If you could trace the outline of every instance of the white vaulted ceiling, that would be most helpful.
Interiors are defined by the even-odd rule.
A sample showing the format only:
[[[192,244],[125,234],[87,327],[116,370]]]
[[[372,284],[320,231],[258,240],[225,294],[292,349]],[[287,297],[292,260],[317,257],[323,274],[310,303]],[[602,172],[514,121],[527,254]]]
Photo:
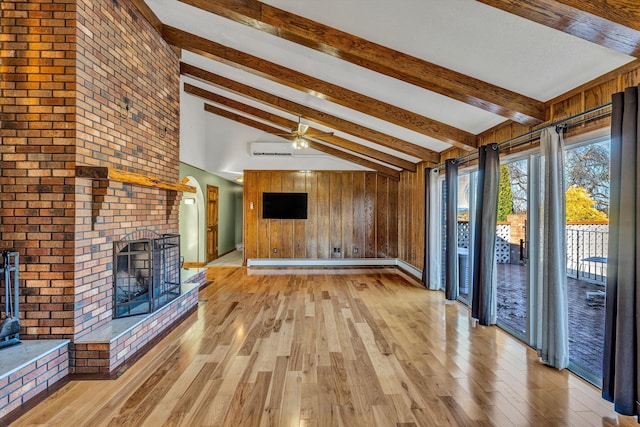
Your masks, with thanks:
[[[345,32],[539,101],[545,102],[597,77],[632,61],[632,57],[472,0],[325,0],[321,1],[281,0],[264,0],[266,4]],[[379,73],[175,0],[145,0],[163,24],[257,57],[451,126],[474,135],[509,119],[503,116]],[[221,116],[204,111],[204,103],[213,103],[183,91],[181,99],[181,161],[214,173],[240,172],[244,169],[360,169],[364,167],[327,155],[316,157],[262,158],[249,156],[248,145],[256,141],[289,141]],[[194,52],[183,50],[181,61],[251,87],[437,152],[452,147],[445,139],[427,135],[302,91]],[[183,76],[181,81],[294,121],[297,117],[192,77]],[[419,158],[369,141],[356,134],[350,134],[304,119],[314,127],[402,159],[418,162]],[[237,112],[227,106],[216,105],[224,109]]]

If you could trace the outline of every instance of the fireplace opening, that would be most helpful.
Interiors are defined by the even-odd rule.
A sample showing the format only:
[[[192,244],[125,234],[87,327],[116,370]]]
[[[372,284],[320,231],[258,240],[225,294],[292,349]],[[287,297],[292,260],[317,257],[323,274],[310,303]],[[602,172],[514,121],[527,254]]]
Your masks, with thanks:
[[[152,232],[147,232],[148,235],[154,235],[159,237],[132,240],[124,239],[114,243],[114,291],[114,318],[118,318],[150,313],[155,311],[179,296],[181,291],[180,280],[181,259],[180,254],[180,238],[177,234],[158,235]]]

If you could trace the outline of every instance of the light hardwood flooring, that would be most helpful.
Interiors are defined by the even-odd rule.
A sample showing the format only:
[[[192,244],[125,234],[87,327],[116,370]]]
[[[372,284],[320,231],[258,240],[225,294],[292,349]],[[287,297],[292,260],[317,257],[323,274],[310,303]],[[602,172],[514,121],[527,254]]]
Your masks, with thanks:
[[[243,250],[235,250],[227,254],[208,263],[206,267],[215,266],[242,266],[243,262]]]
[[[247,269],[243,267],[218,267],[207,270],[212,284],[200,293],[200,309],[115,381],[72,381],[16,421],[14,426],[347,426],[582,426],[637,425],[634,418],[617,416],[598,390],[567,371],[559,372],[541,365],[534,352],[496,327],[474,326],[466,308],[456,303],[446,303],[441,292],[427,291],[393,269],[284,270]]]

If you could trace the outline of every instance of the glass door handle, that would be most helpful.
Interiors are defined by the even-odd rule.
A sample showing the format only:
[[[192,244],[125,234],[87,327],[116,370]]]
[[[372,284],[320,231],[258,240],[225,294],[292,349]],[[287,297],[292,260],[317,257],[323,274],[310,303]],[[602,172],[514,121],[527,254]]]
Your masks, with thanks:
[[[528,245],[528,241],[523,240],[525,239],[520,239],[519,249],[520,249],[519,259],[522,261],[528,260],[528,255],[527,251]]]

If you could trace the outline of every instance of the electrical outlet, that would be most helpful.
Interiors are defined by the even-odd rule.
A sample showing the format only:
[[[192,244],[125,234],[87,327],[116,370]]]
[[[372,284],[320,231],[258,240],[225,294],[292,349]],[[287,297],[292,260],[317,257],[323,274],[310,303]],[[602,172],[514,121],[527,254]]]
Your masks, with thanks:
[[[341,253],[341,249],[339,246],[337,249],[337,253]]]
[[[277,248],[273,248],[273,253],[277,253],[278,251],[278,249]]]
[[[358,250],[359,251],[357,247],[354,247],[353,249],[353,253],[356,254],[358,254]]]

